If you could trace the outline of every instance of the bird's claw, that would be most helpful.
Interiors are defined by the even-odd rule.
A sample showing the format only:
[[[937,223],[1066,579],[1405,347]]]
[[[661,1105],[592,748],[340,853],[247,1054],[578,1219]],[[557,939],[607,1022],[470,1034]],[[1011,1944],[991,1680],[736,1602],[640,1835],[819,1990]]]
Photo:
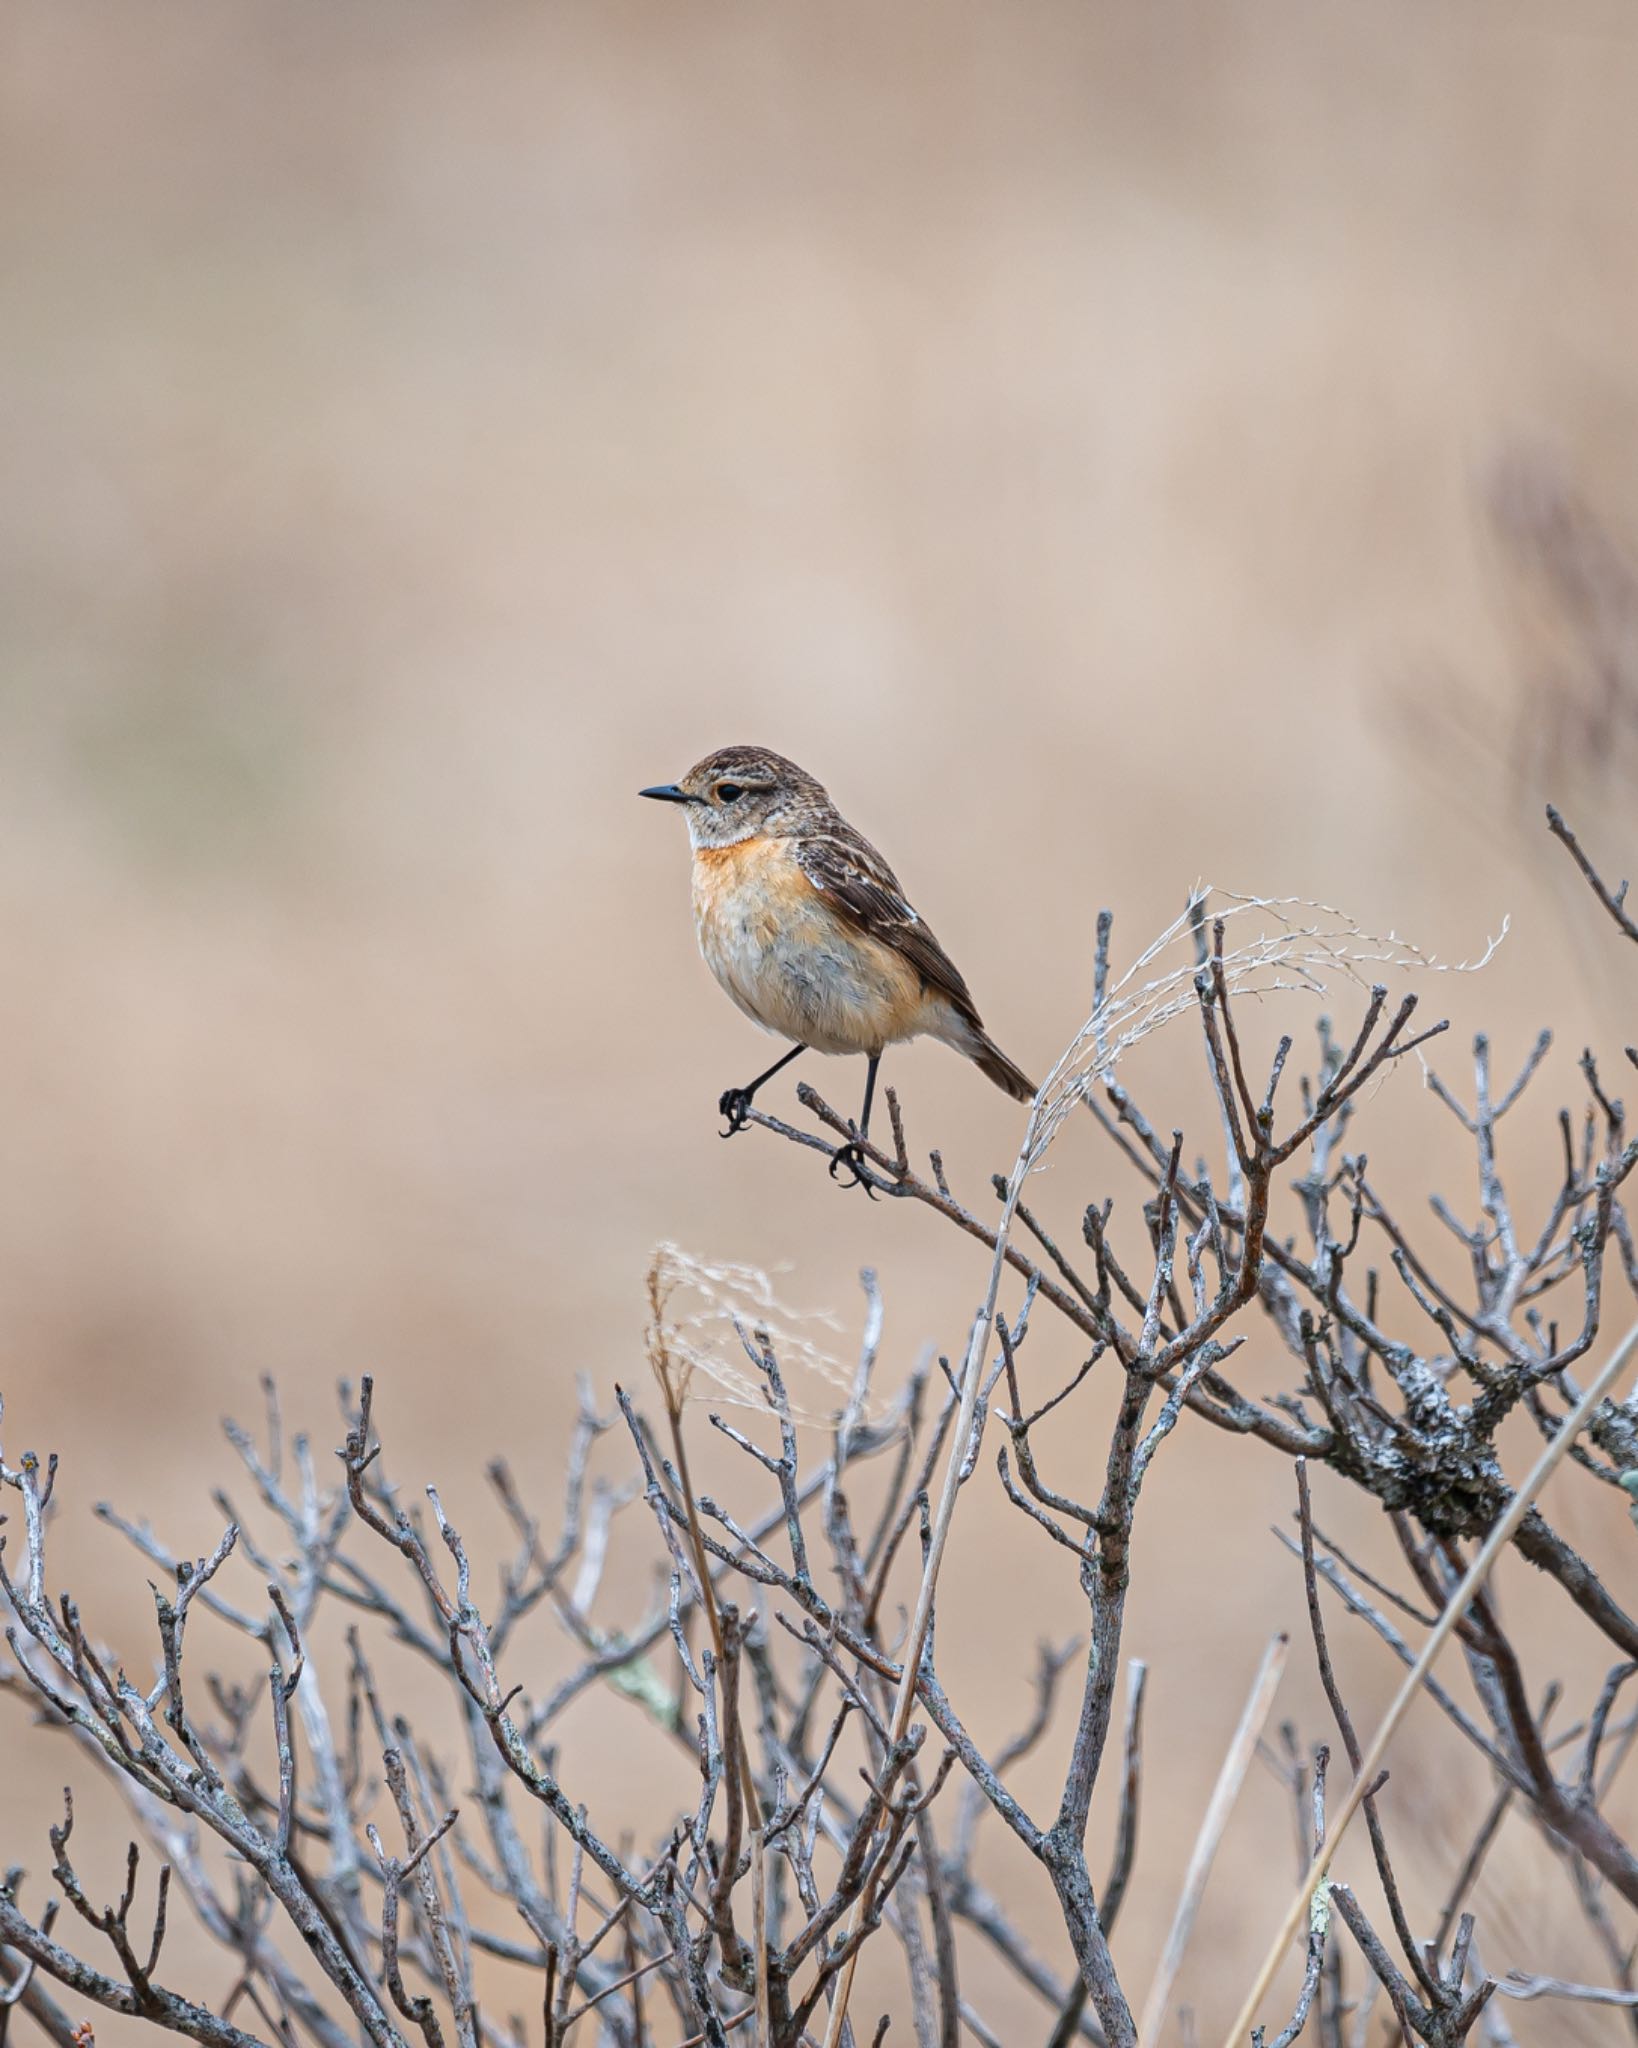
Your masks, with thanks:
[[[718,1112],[727,1120],[727,1126],[719,1135],[724,1138],[729,1138],[746,1128],[752,1099],[750,1093],[742,1088],[729,1088],[719,1097]]]
[[[862,1142],[856,1138],[840,1146],[831,1155],[828,1172],[832,1180],[838,1180],[838,1169],[844,1167],[852,1174],[852,1179],[838,1182],[844,1187],[863,1186],[871,1200],[876,1199],[876,1190],[867,1168],[867,1162]]]

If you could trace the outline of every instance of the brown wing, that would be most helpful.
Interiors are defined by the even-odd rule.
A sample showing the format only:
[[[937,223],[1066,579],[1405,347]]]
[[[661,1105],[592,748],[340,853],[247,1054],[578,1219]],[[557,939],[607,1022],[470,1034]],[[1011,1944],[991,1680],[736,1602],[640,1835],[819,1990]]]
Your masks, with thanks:
[[[961,974],[905,897],[890,867],[864,838],[846,827],[802,835],[797,845],[797,860],[810,883],[839,911],[870,936],[895,950],[918,970],[925,985],[941,991],[974,1026],[980,1028],[975,1004]]]

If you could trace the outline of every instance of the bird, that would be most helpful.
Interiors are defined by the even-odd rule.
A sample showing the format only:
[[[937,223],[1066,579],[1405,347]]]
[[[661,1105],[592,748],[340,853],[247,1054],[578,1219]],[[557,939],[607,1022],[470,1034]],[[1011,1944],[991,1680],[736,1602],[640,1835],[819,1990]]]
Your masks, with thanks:
[[[850,1138],[830,1158],[833,1179],[844,1169],[868,1188],[864,1156],[878,1071],[886,1046],[928,1035],[955,1049],[1016,1101],[1031,1101],[1036,1087],[988,1034],[964,978],[909,900],[882,854],[841,814],[822,784],[792,761],[761,746],[728,746],[706,755],[677,782],[644,788],[639,795],[684,808],[692,847],[692,898],[699,950],[724,991],[759,1027],[793,1042],[789,1051],[748,1084],[723,1091],[718,1104],[728,1138],[744,1128],[756,1092],[805,1051],[866,1056],[868,1063],[862,1109]]]

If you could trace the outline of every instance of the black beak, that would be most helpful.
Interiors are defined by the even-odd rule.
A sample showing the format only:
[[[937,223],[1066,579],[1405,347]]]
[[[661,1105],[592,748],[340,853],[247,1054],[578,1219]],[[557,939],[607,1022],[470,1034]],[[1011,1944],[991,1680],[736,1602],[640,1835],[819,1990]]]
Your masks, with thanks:
[[[693,801],[689,794],[676,784],[647,787],[637,792],[641,797],[676,803],[687,803]]]

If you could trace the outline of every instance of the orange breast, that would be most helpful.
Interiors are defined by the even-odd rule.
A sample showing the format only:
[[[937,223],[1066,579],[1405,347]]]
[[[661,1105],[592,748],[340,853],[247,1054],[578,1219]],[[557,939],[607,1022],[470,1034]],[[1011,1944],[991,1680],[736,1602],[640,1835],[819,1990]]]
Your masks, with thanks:
[[[812,891],[796,865],[789,840],[758,836],[720,847],[702,847],[694,850],[693,891],[697,919],[721,915],[732,906],[737,916],[771,890],[780,895]]]
[[[918,973],[900,955],[841,916],[805,876],[789,839],[758,837],[726,847],[696,849],[693,870],[693,897],[700,950],[723,988],[743,1011],[768,1030],[827,1052],[871,1051],[930,1027],[924,1016],[925,996]]]

